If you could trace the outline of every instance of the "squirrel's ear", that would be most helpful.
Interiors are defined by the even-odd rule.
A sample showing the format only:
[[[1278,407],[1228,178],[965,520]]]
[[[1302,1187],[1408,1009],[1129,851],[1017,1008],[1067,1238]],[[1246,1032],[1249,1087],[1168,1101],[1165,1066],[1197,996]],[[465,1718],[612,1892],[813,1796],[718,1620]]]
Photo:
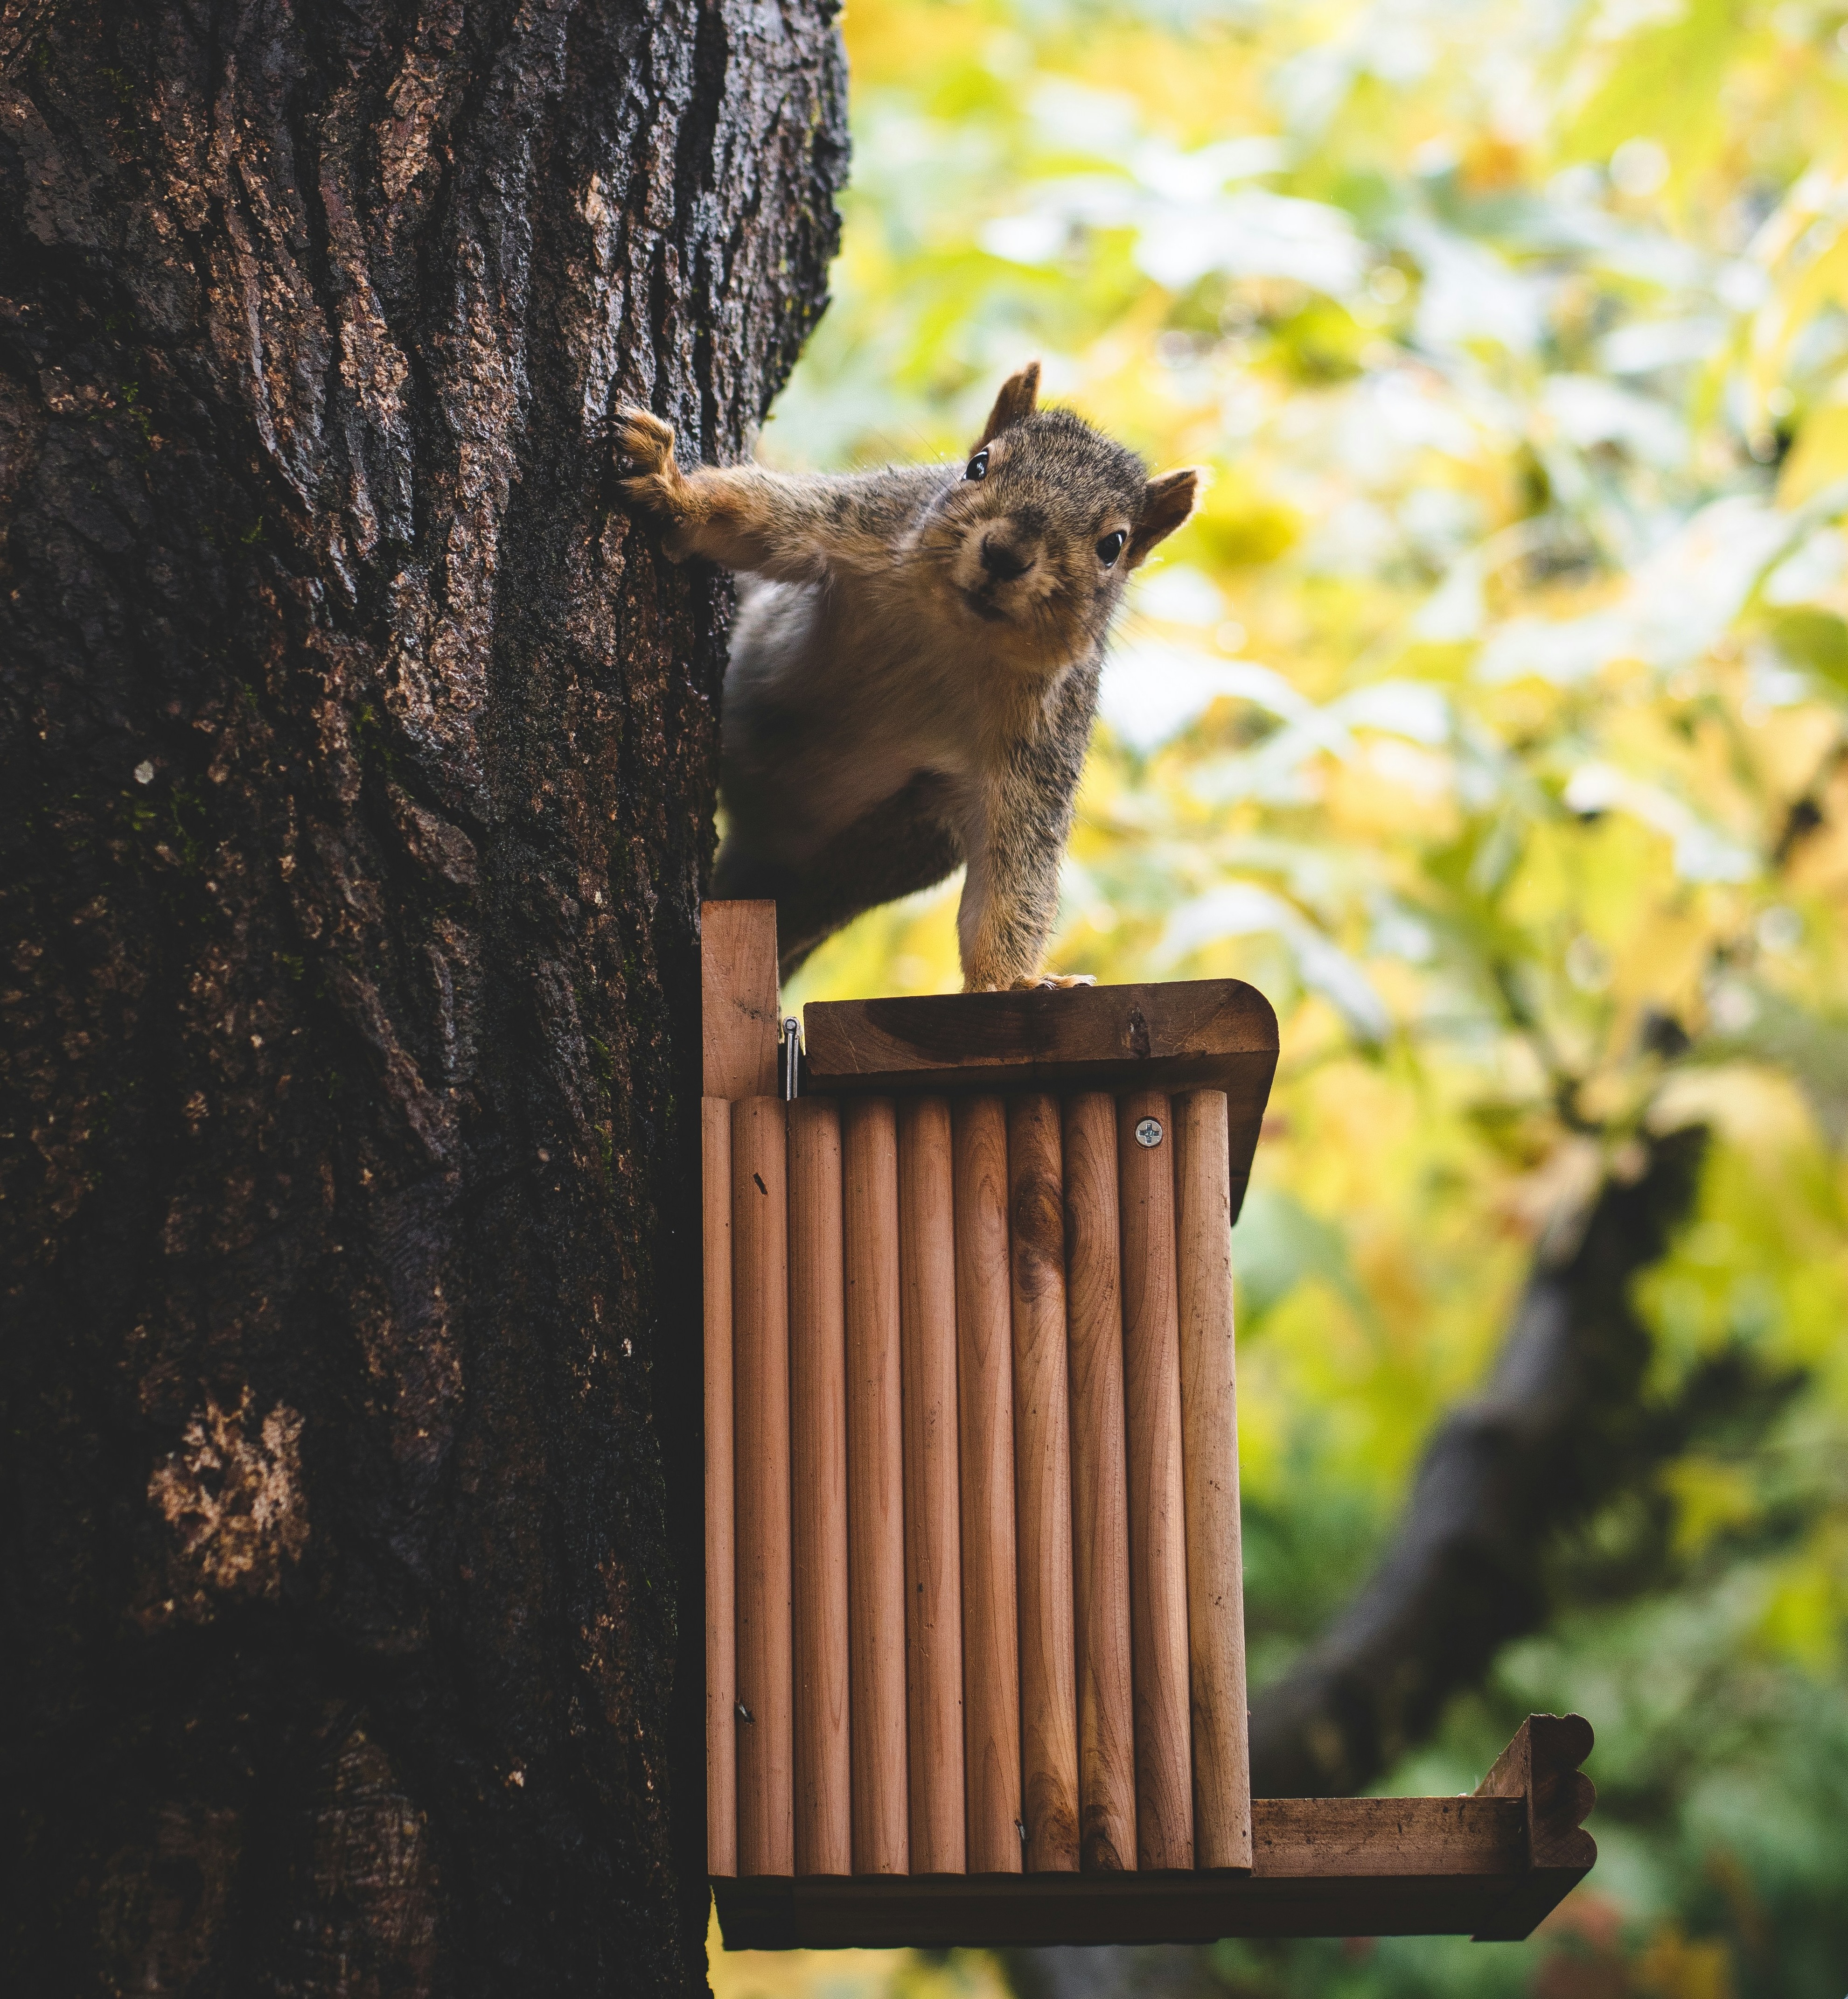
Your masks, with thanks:
[[[1127,566],[1133,568],[1144,560],[1155,546],[1186,521],[1194,509],[1204,475],[1196,468],[1188,468],[1162,474],[1150,480],[1145,487],[1140,517],[1129,546]]]
[[[1036,406],[1040,365],[1036,359],[1007,379],[1002,386],[976,449],[985,445],[1033,412]]]

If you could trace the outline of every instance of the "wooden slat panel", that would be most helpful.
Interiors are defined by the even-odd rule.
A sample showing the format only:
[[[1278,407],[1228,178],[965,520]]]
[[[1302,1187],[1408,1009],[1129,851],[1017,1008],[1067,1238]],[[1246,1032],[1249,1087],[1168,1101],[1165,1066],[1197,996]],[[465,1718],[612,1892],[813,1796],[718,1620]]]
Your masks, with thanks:
[[[794,1675],[795,1866],[800,1874],[845,1874],[851,1872],[846,1401],[842,1154],[839,1107],[833,1100],[808,1097],[787,1105]]]
[[[1196,1866],[1248,1869],[1252,1859],[1236,1405],[1234,1302],[1223,1093],[1200,1090],[1173,1099],[1181,1377]]]
[[[915,1873],[964,1872],[966,1852],[962,1728],[962,1661],[952,1153],[950,1108],[942,1098],[911,1098],[898,1107],[899,1251],[905,1476],[905,1585],[911,1867]]]
[[[1072,1568],[1073,1537],[1061,1122],[1058,1103],[1047,1095],[1022,1095],[1008,1102],[1009,1225],[1013,1355],[1021,1718],[1022,1803],[1025,1868],[1035,1872],[1076,1869],[1079,1862],[1075,1633]]]
[[[785,1107],[778,1099],[758,1097],[735,1101],[732,1111],[734,1371],[735,1408],[742,1415],[735,1430],[738,1699],[743,1710],[738,1741],[739,1869],[741,1874],[787,1874],[793,1871],[793,1727]]]
[[[1088,1093],[1067,1099],[1063,1115],[1065,1243],[1071,1381],[1074,1585],[1078,1731],[1081,1866],[1088,1873],[1134,1869],[1137,1859],[1128,1527],[1116,1107],[1109,1096]]]
[[[908,1867],[905,1573],[897,1131],[891,1100],[859,1097],[842,1106],[846,1319],[848,1375],[847,1440],[850,1649],[853,1868],[857,1875],[903,1875]]]
[[[701,906],[703,1094],[732,1100],[777,1094],[777,1049],[780,1031],[775,904],[770,901],[704,902]]]
[[[1138,1090],[1118,1101],[1118,1147],[1130,1549],[1131,1622],[1136,1732],[1137,1848],[1142,1869],[1182,1869],[1193,1866],[1187,1607],[1171,1106],[1165,1093]],[[1135,1134],[1152,1120],[1159,1142],[1144,1146]]]
[[[833,1093],[1016,1090],[1220,1088],[1228,1092],[1230,1164],[1234,1213],[1241,1199],[1277,1055],[1276,1017],[1261,994],[1238,980],[1210,980],[1139,986],[810,1003],[805,1011],[808,1087]]]
[[[733,1399],[732,1396],[731,1106],[723,1100],[702,1099],[702,1199],[707,1800],[708,1864],[711,1876],[733,1876],[737,1868],[736,1717]]]
[[[1008,1236],[1006,1114],[1000,1099],[979,1096],[957,1100],[953,1120],[963,1623],[967,1864],[971,1873],[1018,1873],[1022,1866],[1019,1670],[1015,1529],[1012,1342]]]

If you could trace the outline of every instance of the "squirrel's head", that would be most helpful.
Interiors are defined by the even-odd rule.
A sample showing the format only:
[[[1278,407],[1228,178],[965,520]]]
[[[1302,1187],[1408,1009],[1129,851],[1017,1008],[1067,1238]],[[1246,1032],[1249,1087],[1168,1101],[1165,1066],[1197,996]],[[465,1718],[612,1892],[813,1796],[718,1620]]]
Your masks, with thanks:
[[[1192,468],[1148,478],[1144,462],[1065,409],[1036,410],[1039,364],[1033,362],[1006,381],[962,473],[934,506],[922,545],[943,566],[951,593],[971,620],[1017,637],[1023,663],[1050,667],[1063,664],[1101,641],[1130,571],[1192,513],[1202,476]]]

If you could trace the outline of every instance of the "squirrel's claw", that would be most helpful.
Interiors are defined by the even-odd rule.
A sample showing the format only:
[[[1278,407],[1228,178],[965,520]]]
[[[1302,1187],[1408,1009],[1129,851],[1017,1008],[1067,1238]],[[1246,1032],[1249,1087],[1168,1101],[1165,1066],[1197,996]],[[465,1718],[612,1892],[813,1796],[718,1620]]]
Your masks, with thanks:
[[[1062,990],[1095,985],[1095,978],[1090,975],[1057,975],[1043,973],[991,981],[973,979],[966,981],[964,988],[964,993]]]

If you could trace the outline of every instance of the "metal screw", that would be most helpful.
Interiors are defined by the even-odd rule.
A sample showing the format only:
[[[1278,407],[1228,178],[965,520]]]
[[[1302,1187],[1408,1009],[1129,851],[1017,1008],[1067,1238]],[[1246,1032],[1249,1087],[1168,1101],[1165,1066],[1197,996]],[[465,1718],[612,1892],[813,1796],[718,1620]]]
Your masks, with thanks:
[[[736,1704],[736,1711],[739,1717],[747,1724],[754,1724],[754,1718],[743,1703],[740,1702]]]
[[[1147,1117],[1139,1121],[1134,1128],[1134,1137],[1139,1144],[1146,1148],[1154,1148],[1161,1143],[1164,1135],[1163,1125],[1158,1119]]]

